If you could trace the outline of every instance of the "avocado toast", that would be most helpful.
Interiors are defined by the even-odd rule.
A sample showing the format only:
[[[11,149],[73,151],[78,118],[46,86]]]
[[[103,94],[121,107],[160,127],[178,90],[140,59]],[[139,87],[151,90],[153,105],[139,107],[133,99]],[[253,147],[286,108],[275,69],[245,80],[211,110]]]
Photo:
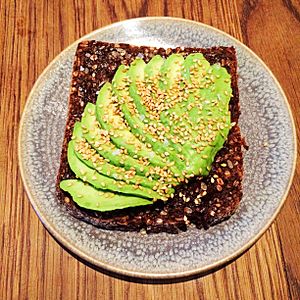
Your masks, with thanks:
[[[165,232],[175,233],[186,229],[191,224],[206,228],[227,218],[235,212],[242,196],[243,159],[242,150],[244,143],[237,123],[240,114],[239,107],[236,69],[237,63],[234,47],[219,47],[206,49],[196,48],[183,48],[167,49],[116,44],[94,41],[86,41],[79,44],[76,53],[73,68],[68,116],[57,183],[57,194],[59,199],[68,209],[72,215],[101,228],[130,231]]]

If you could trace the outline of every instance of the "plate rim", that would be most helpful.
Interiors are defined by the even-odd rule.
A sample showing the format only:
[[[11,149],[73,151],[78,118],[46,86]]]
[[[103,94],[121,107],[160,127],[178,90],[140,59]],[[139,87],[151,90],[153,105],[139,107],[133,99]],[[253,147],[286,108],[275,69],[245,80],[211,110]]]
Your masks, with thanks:
[[[201,22],[183,18],[173,17],[156,16],[152,17],[146,17],[132,18],[112,23],[89,32],[72,43],[55,56],[53,60],[48,64],[36,80],[30,91],[23,109],[18,132],[18,163],[23,185],[29,201],[39,219],[52,236],[62,245],[71,252],[85,261],[104,270],[130,277],[146,279],[158,279],[162,280],[188,277],[203,274],[219,267],[223,266],[238,257],[256,243],[271,225],[278,215],[286,200],[292,184],[296,168],[297,154],[297,137],[294,118],[289,102],[281,85],[264,61],[252,50],[236,38],[225,32],[219,29]],[[267,223],[244,245],[226,257],[208,265],[191,270],[167,273],[150,273],[128,270],[111,265],[91,257],[84,251],[80,249],[65,237],[55,228],[55,224],[50,221],[45,214],[40,211],[29,186],[26,181],[25,168],[23,164],[21,146],[21,141],[23,129],[25,122],[25,114],[30,104],[34,101],[33,95],[36,88],[40,83],[43,77],[58,59],[62,52],[69,50],[83,40],[88,38],[92,35],[105,30],[116,27],[121,26],[125,23],[137,21],[145,21],[147,20],[160,20],[158,21],[168,20],[185,23],[191,23],[198,26],[201,26],[219,33],[231,39],[241,47],[250,52],[268,72],[281,93],[290,117],[292,127],[294,152],[293,157],[292,168],[287,186],[284,195],[283,195],[277,208]]]

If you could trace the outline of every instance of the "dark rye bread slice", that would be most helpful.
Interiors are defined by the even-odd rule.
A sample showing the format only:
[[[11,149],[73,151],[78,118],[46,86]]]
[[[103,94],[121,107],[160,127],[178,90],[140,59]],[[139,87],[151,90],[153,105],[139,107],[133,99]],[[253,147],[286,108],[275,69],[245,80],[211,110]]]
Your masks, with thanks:
[[[219,63],[227,69],[232,78],[233,97],[230,101],[230,108],[232,121],[237,123],[240,113],[237,80],[237,61],[234,47],[215,47],[206,49],[198,48],[186,48],[180,47],[173,49],[167,49],[141,46],[141,47],[124,44],[112,44],[96,41],[83,41],[78,46],[74,61],[69,102],[69,110],[62,150],[60,167],[57,179],[57,195],[59,199],[67,208],[72,215],[77,218],[102,228],[129,231],[167,232],[176,233],[182,230],[186,230],[190,223],[200,228],[207,228],[228,218],[236,211],[242,196],[243,159],[242,148],[244,144],[238,125],[233,126],[226,142],[215,158],[210,174],[204,178],[195,178],[188,183],[177,187],[174,198],[164,203],[159,201],[150,206],[131,208],[102,213],[81,208],[73,202],[70,196],[58,187],[61,180],[76,177],[70,169],[67,160],[67,145],[71,138],[74,122],[80,120],[82,113],[87,102],[95,103],[98,91],[105,81],[111,81],[115,72],[120,64],[129,65],[137,56],[141,57],[147,62],[156,54],[166,57],[173,53],[181,53],[185,56],[194,52],[201,52],[211,64]]]

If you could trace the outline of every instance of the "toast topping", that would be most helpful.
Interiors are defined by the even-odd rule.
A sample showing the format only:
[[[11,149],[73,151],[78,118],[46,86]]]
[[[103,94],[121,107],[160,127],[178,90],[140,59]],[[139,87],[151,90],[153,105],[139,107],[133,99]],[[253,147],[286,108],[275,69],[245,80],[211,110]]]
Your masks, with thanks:
[[[185,58],[179,54],[172,54],[166,60],[157,54],[146,64],[141,58],[137,58],[128,66],[120,65],[111,83],[105,83],[99,91],[96,106],[88,102],[80,123],[74,124],[73,139],[69,142],[68,159],[69,165],[78,178],[77,180],[63,180],[60,187],[71,194],[77,204],[86,208],[102,211],[149,204],[158,199],[166,200],[174,195],[173,187],[195,176],[206,176],[209,172],[216,153],[222,148],[231,127],[229,108],[229,101],[232,95],[230,74],[218,64],[210,65],[201,53],[192,53]],[[93,189],[104,193],[111,201],[111,205],[104,207],[98,197],[87,200],[85,192],[93,194]],[[115,197],[118,205],[113,204]]]

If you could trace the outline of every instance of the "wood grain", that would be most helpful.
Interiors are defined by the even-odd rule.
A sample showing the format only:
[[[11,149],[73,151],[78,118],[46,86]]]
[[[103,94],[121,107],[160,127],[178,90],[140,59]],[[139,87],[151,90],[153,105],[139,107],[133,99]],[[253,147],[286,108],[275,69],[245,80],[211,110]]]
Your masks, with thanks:
[[[113,22],[133,17],[162,15],[188,18],[206,23],[225,31],[244,42],[262,58],[276,75],[287,95],[294,114],[298,134],[300,134],[300,68],[300,2],[295,0],[287,0],[261,1],[257,0],[149,1],[145,0],[117,1],[109,0],[95,1],[66,0],[15,1],[4,0],[0,2],[0,83],[0,200],[0,227],[1,231],[0,248],[0,299],[261,299],[300,299],[300,277],[299,258],[300,244],[299,233],[300,163],[299,159],[295,178],[285,206],[274,223],[262,238],[248,251],[234,262],[219,270],[206,276],[183,282],[164,284],[145,282],[137,283],[109,276],[95,270],[78,261],[60,246],[44,229],[30,205],[23,188],[17,164],[17,146],[18,124],[29,92],[38,76],[53,58],[72,42],[90,31]]]

